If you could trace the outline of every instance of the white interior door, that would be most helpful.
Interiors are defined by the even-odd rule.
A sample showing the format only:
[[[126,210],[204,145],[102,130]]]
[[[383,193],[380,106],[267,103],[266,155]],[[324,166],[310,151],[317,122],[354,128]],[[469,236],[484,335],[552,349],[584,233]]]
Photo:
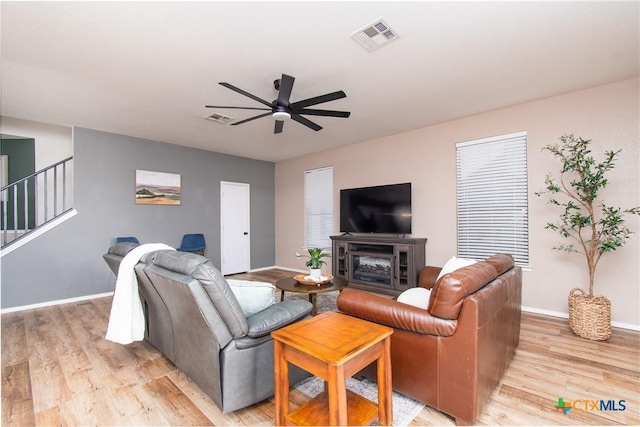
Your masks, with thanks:
[[[249,271],[250,267],[250,187],[248,183],[222,182],[221,183],[221,271],[223,275],[231,274]]]

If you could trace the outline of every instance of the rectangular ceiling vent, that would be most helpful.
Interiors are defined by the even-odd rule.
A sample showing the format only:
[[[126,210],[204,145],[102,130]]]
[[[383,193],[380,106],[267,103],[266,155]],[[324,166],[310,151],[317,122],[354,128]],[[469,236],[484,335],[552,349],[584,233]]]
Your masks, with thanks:
[[[399,36],[397,32],[389,27],[382,19],[380,19],[351,34],[352,38],[366,49],[372,51],[398,38]]]
[[[233,120],[233,118],[219,113],[214,113],[209,116],[205,119],[213,121],[218,123],[225,124],[232,120]]]

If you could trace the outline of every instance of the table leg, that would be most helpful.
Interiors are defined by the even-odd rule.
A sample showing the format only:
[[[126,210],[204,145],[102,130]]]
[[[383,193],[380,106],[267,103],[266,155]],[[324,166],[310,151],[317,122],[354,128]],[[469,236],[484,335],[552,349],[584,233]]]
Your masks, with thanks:
[[[280,301],[282,302],[283,300],[284,302],[285,292],[284,290],[281,290],[281,297]]]
[[[284,344],[275,340],[274,341],[274,370],[275,390],[274,388],[275,404],[276,426],[285,426],[285,418],[289,411],[289,368],[284,353]]]
[[[315,316],[317,313],[317,294],[314,293],[310,293],[309,296],[309,302],[311,302],[313,307],[312,310],[312,316]]]
[[[381,343],[383,347],[381,356],[377,362],[378,399],[379,423],[380,425],[391,426],[393,421],[392,398],[392,375],[391,368],[390,345],[390,337],[388,337]]]
[[[328,380],[326,383],[328,387],[329,419],[329,425],[334,426],[347,426],[347,403],[346,380],[343,366],[331,366],[328,371]]]

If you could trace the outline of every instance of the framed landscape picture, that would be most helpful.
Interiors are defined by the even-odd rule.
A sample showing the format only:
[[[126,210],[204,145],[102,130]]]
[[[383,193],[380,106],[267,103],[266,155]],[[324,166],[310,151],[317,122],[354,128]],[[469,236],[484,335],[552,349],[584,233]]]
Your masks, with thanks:
[[[181,175],[179,174],[141,170],[136,170],[135,181],[135,204],[158,205],[172,205],[176,206],[181,204]]]

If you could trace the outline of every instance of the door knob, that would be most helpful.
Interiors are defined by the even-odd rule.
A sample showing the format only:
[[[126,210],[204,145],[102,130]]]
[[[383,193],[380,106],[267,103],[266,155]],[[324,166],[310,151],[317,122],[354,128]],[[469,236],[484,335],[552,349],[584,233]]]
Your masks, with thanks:
[[[248,235],[248,232],[245,232],[242,234],[247,235]]]

